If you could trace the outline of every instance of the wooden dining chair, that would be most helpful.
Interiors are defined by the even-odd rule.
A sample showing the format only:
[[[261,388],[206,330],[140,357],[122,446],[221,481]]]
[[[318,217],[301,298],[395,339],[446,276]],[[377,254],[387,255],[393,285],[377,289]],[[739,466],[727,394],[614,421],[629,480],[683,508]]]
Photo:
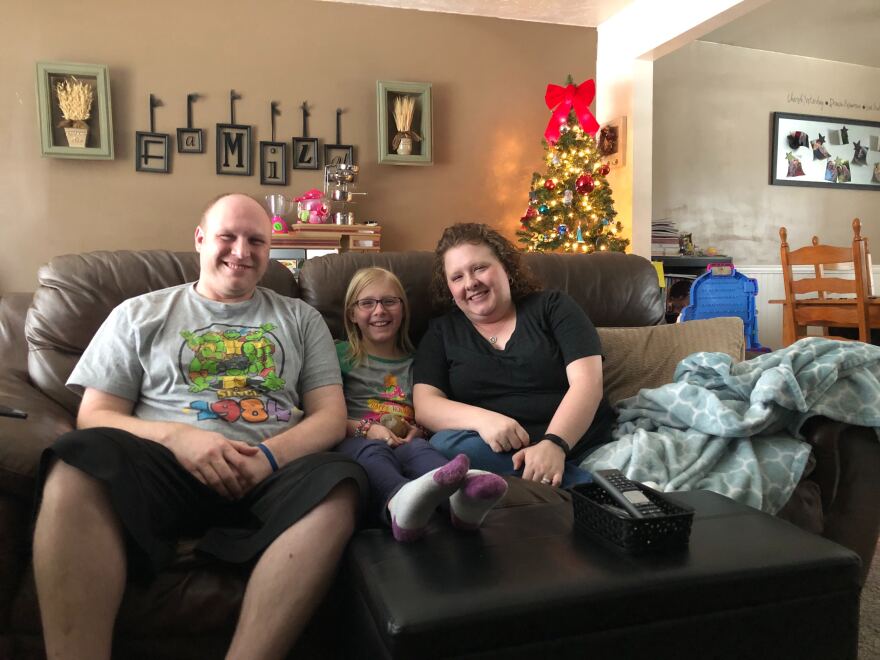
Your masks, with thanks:
[[[785,301],[770,301],[783,303],[783,345],[787,346],[807,335],[808,326],[820,326],[824,336],[835,339],[850,339],[829,334],[829,328],[849,327],[858,328],[858,340],[870,343],[871,336],[870,329],[880,327],[880,299],[872,297],[869,254],[866,237],[861,236],[861,222],[857,217],[852,224],[854,237],[851,247],[839,247],[820,244],[816,235],[812,239],[812,245],[790,250],[785,227],[780,228],[782,270],[785,293]],[[854,274],[853,280],[828,273],[840,264],[851,264]],[[795,266],[813,266],[813,273],[795,272]]]

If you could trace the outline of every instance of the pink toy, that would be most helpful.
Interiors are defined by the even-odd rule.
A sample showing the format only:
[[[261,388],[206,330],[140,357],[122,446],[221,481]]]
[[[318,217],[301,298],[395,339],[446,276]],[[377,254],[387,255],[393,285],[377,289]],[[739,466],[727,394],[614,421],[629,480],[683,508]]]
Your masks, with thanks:
[[[297,203],[297,216],[300,222],[306,222],[314,224],[324,223],[329,215],[329,207],[326,200],[320,190],[316,189],[311,189],[295,199]]]

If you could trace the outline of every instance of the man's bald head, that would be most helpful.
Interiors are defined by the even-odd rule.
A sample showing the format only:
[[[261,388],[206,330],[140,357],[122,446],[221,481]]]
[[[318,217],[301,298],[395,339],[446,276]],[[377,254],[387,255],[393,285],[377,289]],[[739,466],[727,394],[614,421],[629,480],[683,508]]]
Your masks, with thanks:
[[[214,207],[224,201],[233,201],[229,198],[242,198],[238,201],[248,200],[258,207],[271,226],[271,219],[263,206],[251,196],[241,193],[223,193],[212,199],[204,208],[200,218],[199,226],[204,228],[207,216]]]

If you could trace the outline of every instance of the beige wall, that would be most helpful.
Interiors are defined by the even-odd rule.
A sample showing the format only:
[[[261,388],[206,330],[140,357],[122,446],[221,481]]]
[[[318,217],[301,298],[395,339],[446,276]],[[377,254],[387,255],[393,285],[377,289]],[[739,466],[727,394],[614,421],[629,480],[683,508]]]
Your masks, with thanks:
[[[213,144],[216,123],[229,122],[228,91],[233,88],[244,96],[236,105],[236,122],[256,125],[255,141],[269,139],[269,101],[281,101],[282,116],[276,121],[278,140],[301,134],[300,102],[307,99],[312,108],[310,134],[332,143],[335,136],[335,107],[343,106],[342,140],[354,144],[361,169],[361,188],[370,195],[355,208],[359,219],[377,219],[383,226],[383,245],[390,250],[431,249],[444,225],[461,219],[483,219],[512,236],[526,205],[531,173],[542,166],[541,137],[549,115],[542,101],[547,82],[563,83],[568,72],[579,81],[595,76],[596,32],[590,29],[296,0],[244,4],[225,0],[208,3],[157,1],[142,3],[83,0],[77,3],[17,3],[7,8],[0,30],[0,241],[5,253],[0,263],[0,291],[33,290],[38,266],[56,254],[99,249],[191,249],[192,229],[206,200],[222,192],[236,189],[258,196],[280,191],[293,196],[321,183],[320,173],[294,170],[288,187],[260,186],[258,171],[249,177],[216,176]],[[63,61],[107,64],[110,68],[116,155],[115,161],[84,161],[40,157],[34,84],[36,61]],[[377,165],[375,83],[377,79],[433,82],[435,164],[428,168]],[[172,134],[186,123],[186,94],[193,91],[205,96],[194,105],[194,125],[208,129],[206,154],[173,156],[171,175],[136,173],[133,153],[134,131],[149,129],[148,96],[152,91],[165,103],[156,110],[156,131]]]
[[[653,217],[676,220],[681,231],[691,231],[698,246],[713,247],[733,256],[737,265],[778,264],[779,226],[787,226],[792,245],[807,244],[814,233],[829,243],[848,244],[852,238],[851,220],[861,217],[864,234],[880,246],[880,192],[769,185],[769,150],[772,112],[776,111],[880,121],[880,112],[869,107],[880,108],[880,69],[800,57],[697,41],[654,62]],[[789,94],[865,103],[869,108],[829,108],[790,101]]]

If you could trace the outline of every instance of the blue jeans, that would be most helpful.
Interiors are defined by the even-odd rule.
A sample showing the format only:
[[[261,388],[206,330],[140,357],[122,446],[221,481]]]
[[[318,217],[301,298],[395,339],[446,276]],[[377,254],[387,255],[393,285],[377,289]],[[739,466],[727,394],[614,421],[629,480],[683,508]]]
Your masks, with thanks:
[[[499,453],[495,453],[474,430],[447,430],[434,433],[429,443],[447,457],[451,458],[460,453],[466,454],[470,459],[472,468],[480,469],[503,475],[522,476],[522,470],[514,470],[512,461],[513,451]],[[588,483],[592,481],[591,473],[578,467],[576,462],[572,461],[565,464],[561,487],[566,488],[582,483]]]

